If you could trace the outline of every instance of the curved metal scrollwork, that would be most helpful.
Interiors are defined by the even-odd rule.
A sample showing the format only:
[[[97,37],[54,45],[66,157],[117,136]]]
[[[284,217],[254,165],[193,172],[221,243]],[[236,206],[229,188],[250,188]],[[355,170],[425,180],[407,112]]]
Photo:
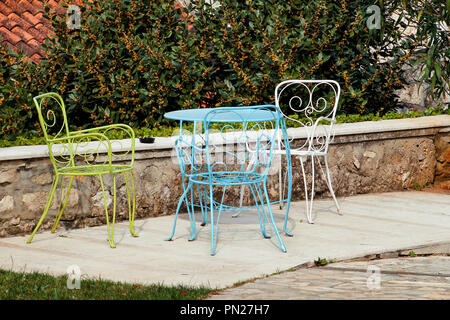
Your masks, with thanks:
[[[202,135],[196,135],[198,141],[196,142],[193,134],[189,130],[183,129],[178,138],[175,142],[175,150],[178,160],[182,174],[188,176],[197,172],[199,172],[203,169],[204,159],[204,143]]]
[[[284,112],[295,113],[296,118],[290,117],[284,114],[285,118],[298,123],[301,127],[305,128],[307,137],[303,143],[295,147],[291,146],[291,150],[301,150],[326,153],[329,143],[333,136],[333,126],[338,105],[340,93],[340,86],[336,81],[330,80],[290,80],[280,83],[276,88],[275,93],[276,105]]]
[[[36,97],[33,99],[36,105],[41,126],[49,148],[49,154],[56,171],[62,171],[67,172],[73,170],[78,173],[82,171],[85,173],[99,174],[93,167],[98,165],[108,166],[112,169],[112,162],[132,160],[127,166],[133,165],[134,157],[134,132],[129,126],[122,124],[111,125],[71,132],[69,130],[64,102],[58,94],[54,93],[48,93]],[[118,140],[113,138],[119,136],[128,140]]]
[[[206,135],[207,147],[206,163],[210,172],[239,172],[243,174],[253,173],[258,170],[262,171],[261,174],[266,175],[271,164],[273,151],[277,140],[277,131],[279,124],[279,115],[274,107],[272,108],[268,107],[245,109],[249,112],[244,112],[240,109],[226,108],[211,111],[205,118],[204,123]],[[217,130],[217,124],[224,115],[229,119],[235,119],[234,123],[224,123],[219,126],[220,130]],[[264,121],[260,121],[261,113],[265,114]],[[211,126],[214,122],[215,126]]]
[[[68,135],[69,133],[65,111],[65,106],[63,101],[59,95],[51,93],[36,97],[34,99],[38,112],[38,115],[44,135],[47,140],[52,139],[63,137]]]

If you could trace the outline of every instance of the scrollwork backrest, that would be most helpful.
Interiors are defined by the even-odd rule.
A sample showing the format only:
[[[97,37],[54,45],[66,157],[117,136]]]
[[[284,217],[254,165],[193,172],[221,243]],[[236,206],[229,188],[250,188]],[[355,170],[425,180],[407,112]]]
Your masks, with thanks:
[[[65,162],[70,161],[73,153],[69,146],[61,147],[65,150],[55,151],[58,153],[62,152],[69,155],[62,160],[55,159],[54,151],[55,140],[61,139],[69,136],[69,131],[64,101],[57,93],[50,92],[50,93],[41,94],[33,98],[38,114],[39,121],[49,149],[49,154],[54,165],[57,166],[60,161]]]
[[[42,129],[47,142],[57,138],[65,137],[69,135],[69,131],[66,114],[64,102],[62,98],[56,93],[51,92],[34,97],[33,100],[37,109],[40,123]]]
[[[329,143],[333,136],[333,128],[340,95],[340,86],[335,80],[287,80],[278,84],[275,90],[275,96],[276,106],[279,107],[285,118],[296,123],[305,128],[307,138],[299,145],[295,146],[291,146],[291,150],[301,150],[327,153]],[[287,115],[295,114],[295,118]]]
[[[275,106],[254,106],[252,107],[231,107],[217,108],[206,115],[204,122],[206,147],[207,151],[206,156],[206,168],[210,173],[215,172],[225,172],[238,171],[244,173],[248,173],[257,171],[268,171],[270,167],[273,157],[273,150],[276,145],[280,114]]]
[[[183,175],[189,175],[197,173],[202,171],[204,163],[204,149],[205,145],[201,135],[195,135],[195,138],[189,130],[183,129],[175,143],[175,150],[179,165],[181,171]]]

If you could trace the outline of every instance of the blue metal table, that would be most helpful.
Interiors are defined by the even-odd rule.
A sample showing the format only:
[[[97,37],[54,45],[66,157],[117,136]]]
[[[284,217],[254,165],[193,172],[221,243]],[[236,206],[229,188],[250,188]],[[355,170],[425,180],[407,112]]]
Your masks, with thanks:
[[[246,109],[236,109],[236,111],[224,112],[214,118],[214,122],[218,122],[227,123],[240,122],[244,119],[247,119],[251,113],[251,121],[258,122],[271,121],[275,118],[279,118],[278,120],[283,120],[282,114],[277,117],[277,113],[267,110],[259,110],[253,111]],[[193,122],[195,123],[203,121],[205,117],[210,111],[215,110],[212,108],[205,108],[201,109],[195,109],[179,110],[166,113],[164,115],[165,118],[180,121]]]
[[[283,229],[288,236],[293,236],[293,234],[287,230],[287,224],[289,213],[290,204],[292,189],[292,173],[291,158],[289,144],[289,140],[283,115],[281,112],[277,113],[267,110],[259,110],[251,112],[251,121],[258,122],[273,121],[274,119],[279,120],[281,132],[279,134],[279,144],[282,139],[286,150],[288,181],[288,188],[287,197],[283,200],[271,202],[271,204],[286,202],[286,208],[285,219]],[[192,146],[196,145],[195,139],[201,137],[202,131],[200,124],[204,121],[205,117],[214,108],[204,108],[200,109],[190,109],[173,111],[164,114],[164,118],[179,121],[180,135],[187,132],[192,135]],[[241,109],[237,108],[231,112],[224,112],[214,118],[214,122],[223,123],[233,123],[240,122],[244,119],[247,119],[250,114],[248,109]],[[204,210],[203,205],[195,205],[201,207],[203,219],[202,225],[206,225],[206,216]],[[230,211],[242,210],[246,210],[254,206],[247,206],[242,208],[230,207]],[[192,132],[183,128],[183,125],[193,123],[193,127]],[[186,190],[186,184],[183,176],[183,189]],[[191,201],[193,201],[193,196],[191,193]],[[193,147],[192,152],[196,152]],[[201,193],[199,189],[199,196]],[[275,107],[271,105],[269,107]]]

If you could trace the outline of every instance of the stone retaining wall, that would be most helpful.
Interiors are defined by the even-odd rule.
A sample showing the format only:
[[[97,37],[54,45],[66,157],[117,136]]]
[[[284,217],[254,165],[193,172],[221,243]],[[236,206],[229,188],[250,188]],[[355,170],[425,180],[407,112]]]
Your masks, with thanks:
[[[412,119],[392,120],[337,125],[335,138],[329,150],[329,165],[336,194],[340,197],[361,193],[394,191],[412,188],[419,189],[434,183],[444,189],[450,190],[450,115]],[[49,193],[53,177],[53,168],[47,156],[47,146],[0,148],[0,237],[31,233],[43,210]],[[135,166],[133,173],[136,187],[136,218],[150,217],[173,214],[182,191],[181,180],[178,165],[172,158],[173,138],[157,138],[155,143],[148,145],[136,143]],[[74,228],[106,224],[101,187],[97,177],[77,177],[74,182],[66,210],[58,228]],[[303,179],[298,159],[293,160],[293,200],[304,199]],[[126,187],[123,178],[118,178],[118,221],[128,218],[128,206],[126,198]],[[329,196],[327,187],[321,176],[320,168],[316,166],[316,198]],[[59,198],[58,190],[50,211],[41,229],[50,229],[53,223]],[[269,192],[272,199],[278,199],[278,174],[273,174],[269,180]],[[239,188],[227,190],[226,201],[230,204],[238,204]],[[289,135],[294,137],[293,146],[305,135],[301,129],[289,129]],[[311,162],[306,163],[307,183],[311,183]],[[112,207],[112,190],[108,189],[107,201],[111,211]],[[104,178],[105,186],[112,186],[112,178]],[[245,202],[251,201],[246,193]]]

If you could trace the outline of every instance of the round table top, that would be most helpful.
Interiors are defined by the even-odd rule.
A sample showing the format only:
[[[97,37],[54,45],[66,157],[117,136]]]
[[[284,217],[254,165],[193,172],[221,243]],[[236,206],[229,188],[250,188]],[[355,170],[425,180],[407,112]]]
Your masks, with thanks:
[[[254,109],[242,107],[228,107],[215,115],[211,119],[212,122],[242,122],[246,121],[257,122],[278,120],[282,118],[281,113],[276,113],[275,111],[271,111],[267,109]],[[217,109],[215,108],[203,108],[201,109],[190,109],[173,111],[164,114],[164,117],[168,119],[180,121],[189,121],[196,122],[203,121],[208,112]],[[271,104],[269,107],[275,108]]]

